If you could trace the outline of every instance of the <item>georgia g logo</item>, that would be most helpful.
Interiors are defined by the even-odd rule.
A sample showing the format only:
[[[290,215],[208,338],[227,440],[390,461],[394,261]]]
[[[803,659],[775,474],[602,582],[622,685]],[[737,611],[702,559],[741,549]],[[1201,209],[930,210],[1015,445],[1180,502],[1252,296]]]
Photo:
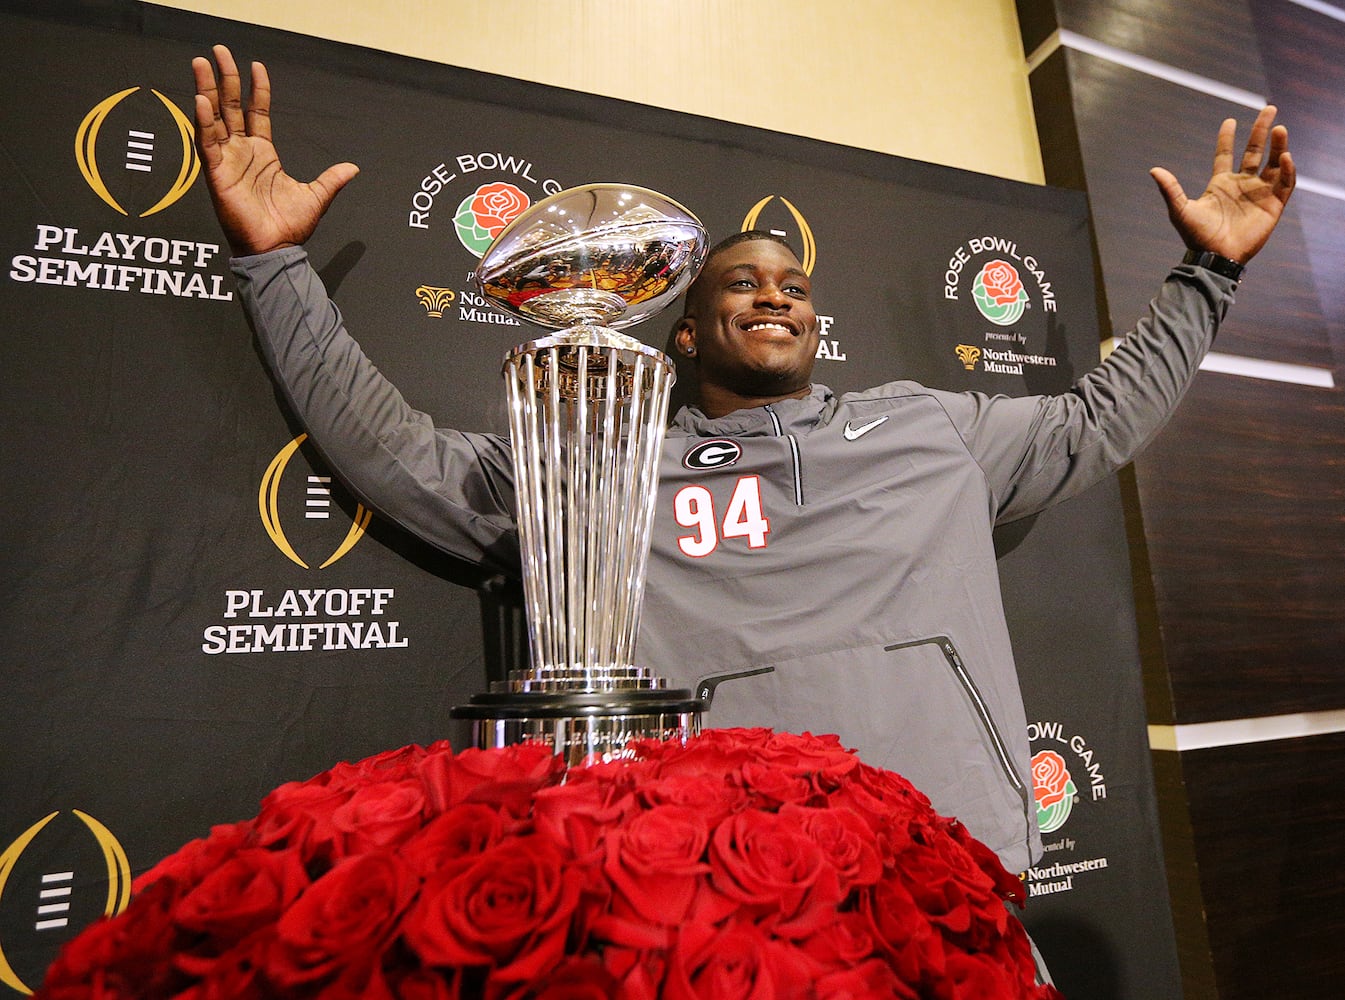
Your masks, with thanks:
[[[738,462],[742,454],[742,447],[736,442],[729,439],[712,439],[700,443],[687,451],[682,459],[682,465],[689,470],[704,471],[726,468]]]

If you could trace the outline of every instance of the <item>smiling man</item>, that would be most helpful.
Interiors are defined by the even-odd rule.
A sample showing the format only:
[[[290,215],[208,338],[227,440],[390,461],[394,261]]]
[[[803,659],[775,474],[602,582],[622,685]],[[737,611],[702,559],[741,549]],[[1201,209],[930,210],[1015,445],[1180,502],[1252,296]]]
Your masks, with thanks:
[[[753,407],[790,395],[807,395],[818,344],[818,319],[811,301],[811,281],[787,243],[771,234],[748,232],[728,238],[715,247],[687,296],[685,313],[675,329],[676,349],[695,360],[701,409],[709,416],[720,416],[738,409]]]
[[[1286,132],[1268,107],[1256,119],[1243,154],[1235,163],[1233,119],[1219,127],[1211,179],[1199,198],[1189,199],[1170,172],[1153,173],[1188,255],[1166,277],[1148,313],[1111,356],[1062,395],[1013,398],[946,392],[903,380],[839,397],[811,380],[819,333],[809,280],[789,246],[765,233],[738,234],[716,247],[690,291],[673,342],[697,369],[700,403],[679,411],[666,435],[638,657],[674,684],[714,695],[706,723],[837,733],[871,764],[900,771],[1019,872],[1040,857],[1024,713],[999,587],[991,530],[1077,494],[1130,460],[1164,424],[1181,398],[1231,302],[1243,266],[1269,238],[1295,185]],[[301,249],[329,204],[358,169],[338,163],[307,184],[285,175],[270,139],[270,84],[264,67],[252,65],[252,105],[244,110],[239,74],[227,49],[216,47],[219,81],[207,59],[195,59],[197,138],[216,212],[233,251],[239,294],[278,385],[343,482],[382,514],[446,552],[505,574],[520,574],[509,441],[498,436],[435,428],[364,357]]]

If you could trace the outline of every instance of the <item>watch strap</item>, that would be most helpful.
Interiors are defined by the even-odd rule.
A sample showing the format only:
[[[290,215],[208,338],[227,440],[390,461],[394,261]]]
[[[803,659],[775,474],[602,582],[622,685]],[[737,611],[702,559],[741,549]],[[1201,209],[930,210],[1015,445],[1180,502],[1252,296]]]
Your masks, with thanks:
[[[1210,251],[1202,251],[1191,249],[1186,252],[1183,258],[1183,263],[1198,266],[1235,281],[1239,281],[1244,273],[1246,265]]]

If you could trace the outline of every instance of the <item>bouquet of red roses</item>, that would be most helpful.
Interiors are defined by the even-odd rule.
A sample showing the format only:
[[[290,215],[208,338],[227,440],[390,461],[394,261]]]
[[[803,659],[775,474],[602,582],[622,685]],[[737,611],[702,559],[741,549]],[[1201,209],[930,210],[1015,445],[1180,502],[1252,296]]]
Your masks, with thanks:
[[[1003,902],[1023,900],[1022,884],[956,821],[937,816],[927,799],[900,776],[866,765],[832,738],[757,730],[711,730],[685,743],[637,742],[635,758],[568,770],[541,744],[453,754],[446,742],[389,752],[275,789],[254,819],[213,829],[139,878],[127,911],[94,924],[65,947],[38,995],[50,999],[168,997],[197,1000],[279,997],[362,998],[668,998],[939,998],[943,1000],[1058,999],[1054,989],[1035,986],[1029,942]]]

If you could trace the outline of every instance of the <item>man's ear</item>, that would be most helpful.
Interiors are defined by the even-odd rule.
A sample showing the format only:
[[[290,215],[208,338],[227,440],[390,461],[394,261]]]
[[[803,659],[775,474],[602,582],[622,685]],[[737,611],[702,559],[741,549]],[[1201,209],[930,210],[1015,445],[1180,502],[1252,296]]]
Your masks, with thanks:
[[[684,355],[695,355],[695,319],[685,315],[676,325],[674,335],[674,341],[678,353]]]

